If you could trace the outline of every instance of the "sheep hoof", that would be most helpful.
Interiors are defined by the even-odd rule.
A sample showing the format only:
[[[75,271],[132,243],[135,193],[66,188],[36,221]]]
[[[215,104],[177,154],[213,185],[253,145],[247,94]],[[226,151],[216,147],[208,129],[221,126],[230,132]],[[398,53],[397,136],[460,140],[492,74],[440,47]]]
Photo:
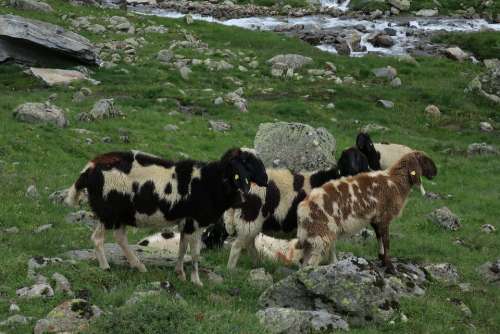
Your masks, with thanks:
[[[180,272],[177,272],[178,279],[182,281],[186,281],[186,275],[184,271]]]
[[[388,265],[385,272],[388,274],[395,275],[397,274],[397,272],[392,264],[389,267]]]
[[[135,267],[139,272],[146,273],[147,271],[147,269],[144,264],[140,263],[141,264],[137,264]]]
[[[111,269],[109,265],[108,263],[108,265],[104,265],[100,266],[100,269],[104,271],[110,271]]]
[[[203,287],[203,283],[199,280],[193,280],[192,283],[197,286],[199,287]]]

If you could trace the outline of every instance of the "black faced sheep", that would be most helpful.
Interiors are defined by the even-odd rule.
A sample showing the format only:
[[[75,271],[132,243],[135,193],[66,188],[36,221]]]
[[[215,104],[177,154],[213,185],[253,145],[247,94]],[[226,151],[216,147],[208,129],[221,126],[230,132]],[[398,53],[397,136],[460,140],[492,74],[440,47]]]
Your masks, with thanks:
[[[342,176],[350,176],[371,170],[381,170],[380,161],[380,155],[376,150],[372,141],[369,135],[365,133],[359,133],[356,139],[356,146],[348,148],[342,152],[338,162],[338,167]]]
[[[175,162],[164,160],[154,156],[134,151],[130,152],[114,152],[100,155],[89,162],[74,185],[70,189],[67,200],[68,204],[76,204],[83,190],[87,189],[91,208],[100,221],[92,236],[95,246],[97,259],[101,268],[108,270],[109,266],[103,248],[106,229],[113,229],[116,241],[122,249],[130,265],[141,271],[146,271],[145,267],[129,247],[125,230],[126,226],[178,224],[181,235],[176,271],[181,279],[185,279],[183,259],[189,242],[193,263],[192,282],[202,286],[198,273],[198,261],[201,242],[201,227],[205,227],[217,221],[227,209],[241,203],[241,193],[248,193],[252,182],[260,186],[266,186],[268,179],[262,162],[253,154],[236,149],[226,151],[220,160],[207,163],[189,160]]]
[[[413,152],[404,156],[388,170],[366,173],[325,183],[322,187],[313,189],[304,201],[299,204],[297,212],[298,216],[298,225],[297,236],[299,240],[298,245],[304,252],[303,265],[317,265],[322,258],[329,254],[334,262],[335,259],[335,240],[344,235],[351,235],[370,224],[374,228],[379,244],[379,256],[389,272],[395,272],[389,256],[389,223],[400,215],[412,187],[421,183],[421,176],[431,179],[437,175],[437,169],[434,163],[428,156],[421,152]]]

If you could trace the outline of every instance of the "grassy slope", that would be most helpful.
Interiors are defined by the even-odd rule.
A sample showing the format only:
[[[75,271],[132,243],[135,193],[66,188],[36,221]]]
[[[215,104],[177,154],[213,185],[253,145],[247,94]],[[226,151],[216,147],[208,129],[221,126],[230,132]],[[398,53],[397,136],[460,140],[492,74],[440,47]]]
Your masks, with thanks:
[[[417,11],[421,9],[432,9],[436,8],[439,9],[440,14],[447,14],[459,10],[465,10],[471,7],[473,7],[478,13],[487,12],[494,14],[500,13],[500,3],[497,1],[493,1],[490,7],[485,7],[481,4],[484,2],[477,0],[465,0],[461,1],[451,0],[439,0],[440,6],[437,6],[433,0],[412,0],[410,10],[413,11]],[[390,8],[388,1],[362,0],[351,0],[350,9],[370,11],[377,9],[385,10]]]
[[[457,45],[463,49],[471,52],[480,59],[496,58],[500,53],[500,34],[497,32],[481,32],[477,33],[450,33],[438,35],[433,38],[433,42],[438,43],[445,43],[449,45]]]
[[[453,200],[425,201],[415,192],[411,197],[402,217],[393,226],[392,254],[417,261],[450,262],[458,266],[464,282],[471,282],[477,291],[468,293],[434,284],[429,287],[426,297],[404,301],[402,310],[410,319],[408,323],[353,330],[354,333],[395,332],[467,332],[472,324],[479,333],[500,332],[499,306],[500,292],[482,282],[474,270],[477,265],[498,256],[498,236],[481,234],[478,229],[484,222],[498,225],[500,188],[491,186],[500,182],[499,158],[467,159],[463,153],[469,143],[483,141],[500,145],[498,132],[487,134],[478,132],[478,122],[489,119],[497,129],[500,121],[499,108],[479,98],[463,95],[463,89],[480,68],[441,59],[419,59],[420,66],[401,63],[394,59],[371,57],[353,59],[324,53],[297,40],[270,33],[260,33],[198,22],[186,27],[182,21],[148,17],[147,21],[166,25],[171,31],[166,35],[148,34],[148,44],[139,53],[141,59],[137,66],[119,65],[131,72],[127,76],[116,69],[96,69],[93,78],[103,82],[100,86],[92,87],[93,95],[80,105],[71,102],[73,90],[62,88],[47,88],[14,66],[0,66],[0,185],[0,227],[17,226],[22,232],[15,235],[0,235],[0,293],[8,296],[0,301],[0,320],[8,316],[8,299],[15,297],[15,289],[26,285],[26,262],[33,255],[55,256],[67,250],[91,246],[87,228],[65,224],[64,217],[71,209],[51,205],[46,195],[72,183],[87,160],[100,152],[134,148],[177,159],[180,151],[198,159],[215,159],[228,147],[234,145],[251,145],[259,123],[272,120],[297,121],[325,127],[335,135],[341,148],[351,145],[360,125],[373,122],[390,127],[390,132],[374,135],[375,139],[402,143],[425,150],[435,158],[441,173],[434,183],[426,183],[427,190],[453,195]],[[103,274],[94,263],[52,267],[43,271],[48,277],[56,270],[69,277],[75,290],[90,288],[93,302],[108,312],[122,305],[139,283],[169,279],[188,302],[185,311],[194,331],[220,333],[249,333],[258,331],[255,313],[260,292],[247,286],[245,282],[250,265],[249,259],[243,255],[240,272],[228,273],[224,269],[228,252],[205,253],[203,265],[215,268],[225,276],[224,286],[208,284],[203,290],[176,280],[172,270],[157,270],[153,268],[145,275],[120,267]],[[225,48],[257,57],[262,66],[248,73],[233,71],[214,73],[195,66],[189,83],[181,80],[179,74],[154,60],[155,53],[180,36],[182,27],[193,33],[214,48]],[[337,65],[340,76],[352,75],[359,83],[354,85],[335,85],[329,81],[284,81],[270,77],[265,60],[279,53],[298,53],[314,57],[312,68],[323,67],[325,61],[332,61]],[[72,128],[84,128],[94,132],[89,136],[77,134],[70,129],[58,129],[50,126],[22,124],[13,120],[12,112],[19,103],[45,101],[52,93],[57,93],[56,105],[67,109]],[[94,102],[101,97],[112,97],[128,117],[87,124],[76,120],[76,113],[89,110]],[[446,204],[462,218],[464,227],[456,233],[445,232],[426,222],[425,215],[433,209]],[[242,115],[229,106],[213,106],[213,97],[238,88],[226,76],[241,79],[249,102],[249,113]],[[49,300],[19,301],[23,314],[39,318],[67,298],[57,295]],[[370,68],[391,65],[398,69],[404,86],[396,89],[370,75]],[[67,5],[61,1],[49,1],[62,14],[109,16],[123,13]],[[149,319],[144,308],[115,316],[154,323],[157,330],[168,328],[182,318]],[[175,109],[175,99],[207,108],[206,116],[167,116],[168,112]],[[375,241],[360,245],[341,243],[337,249],[371,257],[375,255]],[[67,26],[59,15],[21,12],[1,7],[0,12],[26,15]],[[233,124],[233,130],[225,134],[208,131],[208,119],[223,119]],[[445,300],[449,297],[458,297],[470,306],[474,315],[466,321],[455,306]],[[444,115],[439,121],[424,117],[423,110],[429,102],[438,105]],[[37,200],[26,199],[24,195],[26,188],[35,182],[42,196]],[[386,110],[376,107],[375,101],[382,98],[396,102],[396,109]],[[131,134],[131,144],[119,143],[119,128],[127,128]],[[54,223],[54,228],[39,235],[31,233],[35,227],[46,223]],[[82,33],[95,42],[109,37],[124,39],[125,35],[107,36]],[[180,125],[176,133],[162,131],[163,126],[169,123]],[[129,233],[133,243],[150,231]],[[234,298],[227,293],[231,288],[241,288],[241,294]],[[455,238],[464,239],[469,248],[453,245]],[[12,333],[27,333],[31,326],[12,329]],[[99,142],[105,135],[113,138],[111,145]],[[334,101],[337,107],[333,112],[323,106]],[[93,137],[95,145],[84,144],[85,137]],[[145,20],[138,17],[131,19],[138,25],[144,24]],[[189,56],[193,51],[180,49],[175,52]],[[265,267],[273,273],[276,266],[266,262]],[[261,89],[273,87],[273,93],[263,94]],[[158,97],[168,97],[167,103],[155,102]],[[203,320],[193,321],[199,313],[205,314]],[[451,154],[442,153],[451,148]]]

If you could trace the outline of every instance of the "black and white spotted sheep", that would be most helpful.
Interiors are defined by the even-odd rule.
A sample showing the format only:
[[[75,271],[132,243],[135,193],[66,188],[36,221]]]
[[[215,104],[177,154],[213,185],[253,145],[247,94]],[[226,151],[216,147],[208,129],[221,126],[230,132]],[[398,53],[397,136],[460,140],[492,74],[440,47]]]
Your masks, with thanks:
[[[183,264],[184,255],[189,244],[193,262],[191,281],[198,285],[202,285],[198,272],[198,263],[201,244],[201,228],[216,222],[228,208],[238,205],[241,201],[241,194],[249,192],[252,183],[266,187],[268,179],[263,163],[254,155],[236,148],[227,151],[219,161],[203,162],[188,160],[174,162],[136,151],[107,153],[96,157],[87,164],[75,184],[71,187],[66,202],[71,205],[77,202],[84,189],[87,189],[90,206],[100,221],[92,235],[98,261],[101,268],[108,270],[109,266],[103,250],[106,229],[112,229],[117,242],[122,249],[130,265],[143,272],[147,270],[129,247],[125,230],[126,226],[148,226],[155,225],[163,227],[169,224],[178,224],[181,234],[176,271],[181,279],[185,279]]]

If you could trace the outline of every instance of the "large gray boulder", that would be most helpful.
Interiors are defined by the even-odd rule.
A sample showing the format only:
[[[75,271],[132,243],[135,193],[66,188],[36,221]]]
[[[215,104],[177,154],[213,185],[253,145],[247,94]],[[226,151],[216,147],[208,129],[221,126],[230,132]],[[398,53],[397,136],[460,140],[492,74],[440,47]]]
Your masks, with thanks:
[[[339,316],[325,311],[303,311],[287,308],[269,308],[259,311],[257,314],[261,324],[268,329],[270,333],[282,334],[295,334],[317,332],[329,332],[339,330],[348,330],[349,326],[347,322]]]
[[[387,274],[377,263],[350,255],[343,255],[340,261],[334,264],[315,268],[309,267],[292,274],[283,280],[276,283],[269,288],[260,296],[259,303],[264,309],[273,308],[289,308],[302,311],[323,311],[343,317],[352,325],[356,326],[372,322],[380,323],[388,321],[396,314],[400,296],[418,296],[426,293],[423,287],[426,282],[426,274],[422,268],[413,264],[394,261],[398,274],[395,276]]]
[[[86,38],[71,31],[67,31],[62,27],[45,22],[12,15],[0,15],[0,61],[10,58],[20,62],[33,63],[57,63],[56,58],[63,62],[75,61],[88,64],[97,64],[100,62],[95,47]]]
[[[46,12],[53,12],[53,8],[48,4],[44,2],[33,0],[10,0],[10,6],[11,6],[18,9],[27,10]]]
[[[13,113],[14,118],[19,121],[29,123],[51,123],[59,127],[64,127],[68,125],[68,121],[63,111],[56,106],[49,103],[25,103],[17,107]]]
[[[277,123],[261,123],[255,138],[254,146],[258,155],[267,167],[282,167],[291,169],[295,171],[310,170],[328,169],[336,165],[335,157],[336,143],[335,139],[326,129],[322,128],[316,129],[306,124],[296,123],[277,122]]]

